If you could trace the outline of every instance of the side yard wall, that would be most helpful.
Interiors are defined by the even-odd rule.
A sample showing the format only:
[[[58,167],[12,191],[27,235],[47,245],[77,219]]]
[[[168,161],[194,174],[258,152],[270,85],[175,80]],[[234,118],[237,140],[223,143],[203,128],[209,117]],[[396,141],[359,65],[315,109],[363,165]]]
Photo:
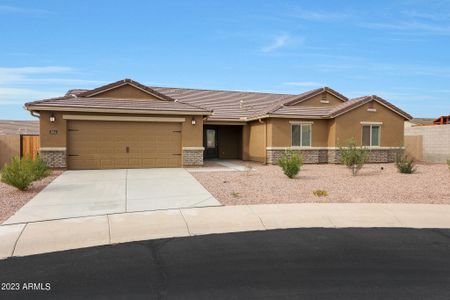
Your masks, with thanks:
[[[16,156],[20,156],[20,136],[21,135],[18,134],[14,135],[0,135],[0,168],[6,163],[8,163],[12,157]]]
[[[417,160],[423,159],[424,161],[436,163],[444,163],[448,159],[450,159],[450,125],[436,125],[432,126],[417,126],[405,128],[405,147],[407,152],[414,156]],[[417,146],[417,139],[422,140],[421,145]],[[422,153],[420,153],[420,148],[422,148]]]

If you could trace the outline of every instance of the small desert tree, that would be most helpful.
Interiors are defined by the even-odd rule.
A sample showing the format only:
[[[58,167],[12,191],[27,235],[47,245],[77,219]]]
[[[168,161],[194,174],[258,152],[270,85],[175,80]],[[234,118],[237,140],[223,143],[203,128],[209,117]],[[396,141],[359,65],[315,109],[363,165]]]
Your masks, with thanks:
[[[286,151],[280,158],[278,161],[279,166],[281,167],[285,175],[292,179],[293,178],[297,175],[300,170],[300,169],[303,164],[303,157],[297,153],[293,151]]]
[[[366,162],[368,158],[368,150],[365,148],[357,145],[354,139],[349,139],[344,146],[339,146],[339,149],[341,158],[341,162],[352,170],[352,175],[356,176],[358,172],[363,166]]]

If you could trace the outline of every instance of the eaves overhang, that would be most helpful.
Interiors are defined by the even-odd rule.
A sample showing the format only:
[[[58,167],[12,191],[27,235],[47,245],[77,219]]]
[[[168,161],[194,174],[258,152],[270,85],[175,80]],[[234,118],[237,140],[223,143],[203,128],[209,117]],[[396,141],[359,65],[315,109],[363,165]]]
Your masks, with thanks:
[[[82,108],[78,107],[64,106],[52,106],[30,105],[25,105],[25,108],[29,111],[65,111],[82,112],[105,113],[115,113],[138,114],[146,114],[183,115],[197,115],[208,116],[213,113],[210,111],[191,111],[169,110],[151,110],[133,109],[111,108],[88,108],[84,107]]]

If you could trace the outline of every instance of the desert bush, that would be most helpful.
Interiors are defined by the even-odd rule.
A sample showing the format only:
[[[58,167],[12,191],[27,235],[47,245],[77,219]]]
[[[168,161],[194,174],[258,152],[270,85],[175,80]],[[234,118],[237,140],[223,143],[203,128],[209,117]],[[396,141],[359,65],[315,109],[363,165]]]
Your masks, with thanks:
[[[324,197],[328,196],[328,192],[327,191],[318,189],[319,190],[314,190],[313,192],[314,196],[319,197]]]
[[[38,156],[35,160],[30,160],[32,175],[33,173],[33,180],[39,180],[44,178],[50,175],[50,170],[48,167],[47,163],[44,161]]]
[[[300,169],[303,164],[303,157],[297,153],[292,151],[286,151],[280,158],[278,161],[279,166],[282,168],[284,174],[288,177],[292,179],[293,178],[299,173]]]
[[[448,159],[447,162],[448,167],[450,170],[450,159]]]
[[[31,164],[31,160],[27,159],[21,159],[17,157],[13,157],[10,163],[7,164],[2,168],[1,181],[9,185],[13,186],[22,191],[26,190],[30,186],[34,179],[34,176],[32,172]]]
[[[239,198],[240,197],[240,193],[235,191],[234,191],[230,193],[231,196],[235,198]]]
[[[352,175],[357,175],[358,172],[363,166],[366,162],[368,158],[368,151],[366,148],[356,145],[356,143],[353,139],[349,139],[344,146],[339,146],[340,156],[341,162],[352,170]]]
[[[415,172],[416,170],[415,163],[413,158],[408,158],[408,156],[404,155],[406,156],[398,156],[396,160],[396,166],[399,172],[405,174],[411,174]]]

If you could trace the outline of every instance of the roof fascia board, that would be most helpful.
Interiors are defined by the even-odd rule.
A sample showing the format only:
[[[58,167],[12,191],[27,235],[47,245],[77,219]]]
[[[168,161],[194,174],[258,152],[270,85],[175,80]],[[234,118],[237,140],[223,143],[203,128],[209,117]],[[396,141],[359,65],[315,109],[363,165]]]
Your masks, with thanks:
[[[329,117],[325,115],[323,116],[318,116],[298,115],[294,115],[274,114],[267,114],[269,115],[264,115],[248,118],[247,117],[246,121],[252,121],[267,118],[282,118],[301,119],[329,119]]]
[[[248,123],[246,122],[240,121],[220,120],[214,120],[208,121],[208,120],[203,123],[206,125],[233,125],[231,126],[238,125],[245,125]]]
[[[89,115],[67,115],[63,114],[63,119],[68,120],[79,120],[102,121],[113,121],[144,122],[180,122],[182,123],[186,121],[186,118],[181,118],[159,117],[148,117],[126,116],[121,116]]]
[[[27,110],[32,111],[65,111],[88,112],[123,113],[149,114],[162,114],[185,115],[201,115],[206,116],[211,115],[211,112],[189,111],[175,111],[145,110],[123,109],[119,109],[111,108],[113,109],[90,108],[66,107],[62,106],[55,107],[35,106],[31,105],[26,107]]]
[[[289,118],[314,119],[328,119],[329,117],[325,115],[321,116],[317,116],[303,115],[288,115],[274,114],[270,114],[269,117],[284,118]]]

